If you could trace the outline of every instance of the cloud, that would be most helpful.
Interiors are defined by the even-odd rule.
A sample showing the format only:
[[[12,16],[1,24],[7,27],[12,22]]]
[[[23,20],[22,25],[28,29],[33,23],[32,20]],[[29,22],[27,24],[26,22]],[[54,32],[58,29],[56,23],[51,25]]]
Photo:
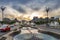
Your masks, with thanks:
[[[56,6],[57,4],[58,6],[58,0],[32,0],[31,2],[26,4],[26,6],[27,6],[33,9],[33,10],[38,9],[38,10],[42,7],[47,7],[54,8],[55,10]]]
[[[59,7],[60,7],[60,1],[58,0],[0,0],[0,4],[3,5],[12,5],[12,7],[19,11],[20,10],[20,11],[24,12],[24,9],[18,6],[20,5],[17,4],[21,4],[26,6],[34,10],[36,10],[36,11],[41,9],[41,7],[50,7],[51,9],[55,9]],[[19,8],[20,8],[20,9],[19,9]]]
[[[24,10],[21,6],[17,6],[15,5],[13,6],[12,7],[12,8],[22,13],[26,13],[25,8]]]
[[[25,4],[31,1],[32,0],[0,0],[0,4],[10,4],[8,3],[16,4],[17,3],[21,4]]]
[[[28,15],[28,14],[31,15],[32,13],[37,12],[39,14],[44,16],[46,16],[46,11],[45,11],[46,7],[49,7],[50,9],[49,15],[51,17],[51,16],[56,16],[56,15],[59,15],[60,12],[59,11],[60,10],[60,0],[0,0],[0,6],[6,6],[8,8],[5,10],[5,12],[7,15],[12,15],[13,14],[13,15],[15,17],[17,14],[18,16],[22,14],[22,15]],[[0,10],[1,11],[1,10]],[[1,12],[0,13],[1,13]],[[53,15],[52,15],[53,14]]]

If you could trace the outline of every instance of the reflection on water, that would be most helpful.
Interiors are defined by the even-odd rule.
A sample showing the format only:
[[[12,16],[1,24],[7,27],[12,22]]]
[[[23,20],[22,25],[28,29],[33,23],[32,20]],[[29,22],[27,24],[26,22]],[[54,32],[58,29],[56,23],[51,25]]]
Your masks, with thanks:
[[[39,38],[45,40],[57,40],[57,39],[49,35],[44,34],[40,33],[31,33],[33,34],[30,33],[26,33],[22,32],[24,33],[19,34],[13,38],[15,39],[13,40],[26,40],[32,38],[33,35],[37,38]],[[34,32],[37,30],[33,29],[34,30],[30,30]],[[27,29],[23,30],[26,32],[25,30]],[[32,40],[33,40],[34,39],[32,39]]]

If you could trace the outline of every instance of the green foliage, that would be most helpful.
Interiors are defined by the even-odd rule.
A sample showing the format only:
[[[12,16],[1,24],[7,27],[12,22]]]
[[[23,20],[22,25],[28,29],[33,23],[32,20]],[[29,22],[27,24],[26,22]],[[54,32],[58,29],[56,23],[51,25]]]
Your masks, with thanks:
[[[35,22],[35,24],[39,25],[41,23],[39,22]]]
[[[44,24],[44,21],[40,21],[36,22],[33,22],[38,25],[43,24]]]
[[[60,25],[60,20],[58,21],[59,23]]]
[[[15,22],[16,21],[12,21],[8,24],[14,24]]]
[[[0,21],[1,24],[14,24],[16,22],[14,21],[8,22],[6,21]]]

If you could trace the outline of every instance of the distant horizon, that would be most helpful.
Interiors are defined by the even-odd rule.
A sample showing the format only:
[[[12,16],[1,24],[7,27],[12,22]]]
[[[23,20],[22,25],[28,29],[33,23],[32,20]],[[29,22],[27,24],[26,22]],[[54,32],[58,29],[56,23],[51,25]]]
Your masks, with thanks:
[[[20,21],[23,20],[29,21],[33,19],[27,20],[29,19],[16,19]],[[9,18],[10,20],[14,20],[16,18]],[[37,17],[39,18],[38,16],[35,16],[32,18]],[[58,17],[53,17],[55,18],[59,18],[60,21],[60,18]],[[0,21],[2,21],[2,18],[0,18]],[[41,18],[45,19],[44,18],[43,17],[40,17]],[[48,17],[48,18],[52,18],[50,17]],[[7,18],[6,16],[5,18]],[[45,17],[46,19],[47,17]]]

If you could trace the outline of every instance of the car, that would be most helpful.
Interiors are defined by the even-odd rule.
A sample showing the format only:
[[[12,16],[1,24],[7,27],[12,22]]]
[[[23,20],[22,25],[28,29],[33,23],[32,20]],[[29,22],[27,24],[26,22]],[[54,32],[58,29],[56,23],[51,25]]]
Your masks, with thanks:
[[[9,25],[2,25],[0,28],[0,32],[3,32],[10,31],[10,29],[11,29]]]
[[[11,29],[12,28],[16,26],[18,25],[15,24],[10,25]]]

